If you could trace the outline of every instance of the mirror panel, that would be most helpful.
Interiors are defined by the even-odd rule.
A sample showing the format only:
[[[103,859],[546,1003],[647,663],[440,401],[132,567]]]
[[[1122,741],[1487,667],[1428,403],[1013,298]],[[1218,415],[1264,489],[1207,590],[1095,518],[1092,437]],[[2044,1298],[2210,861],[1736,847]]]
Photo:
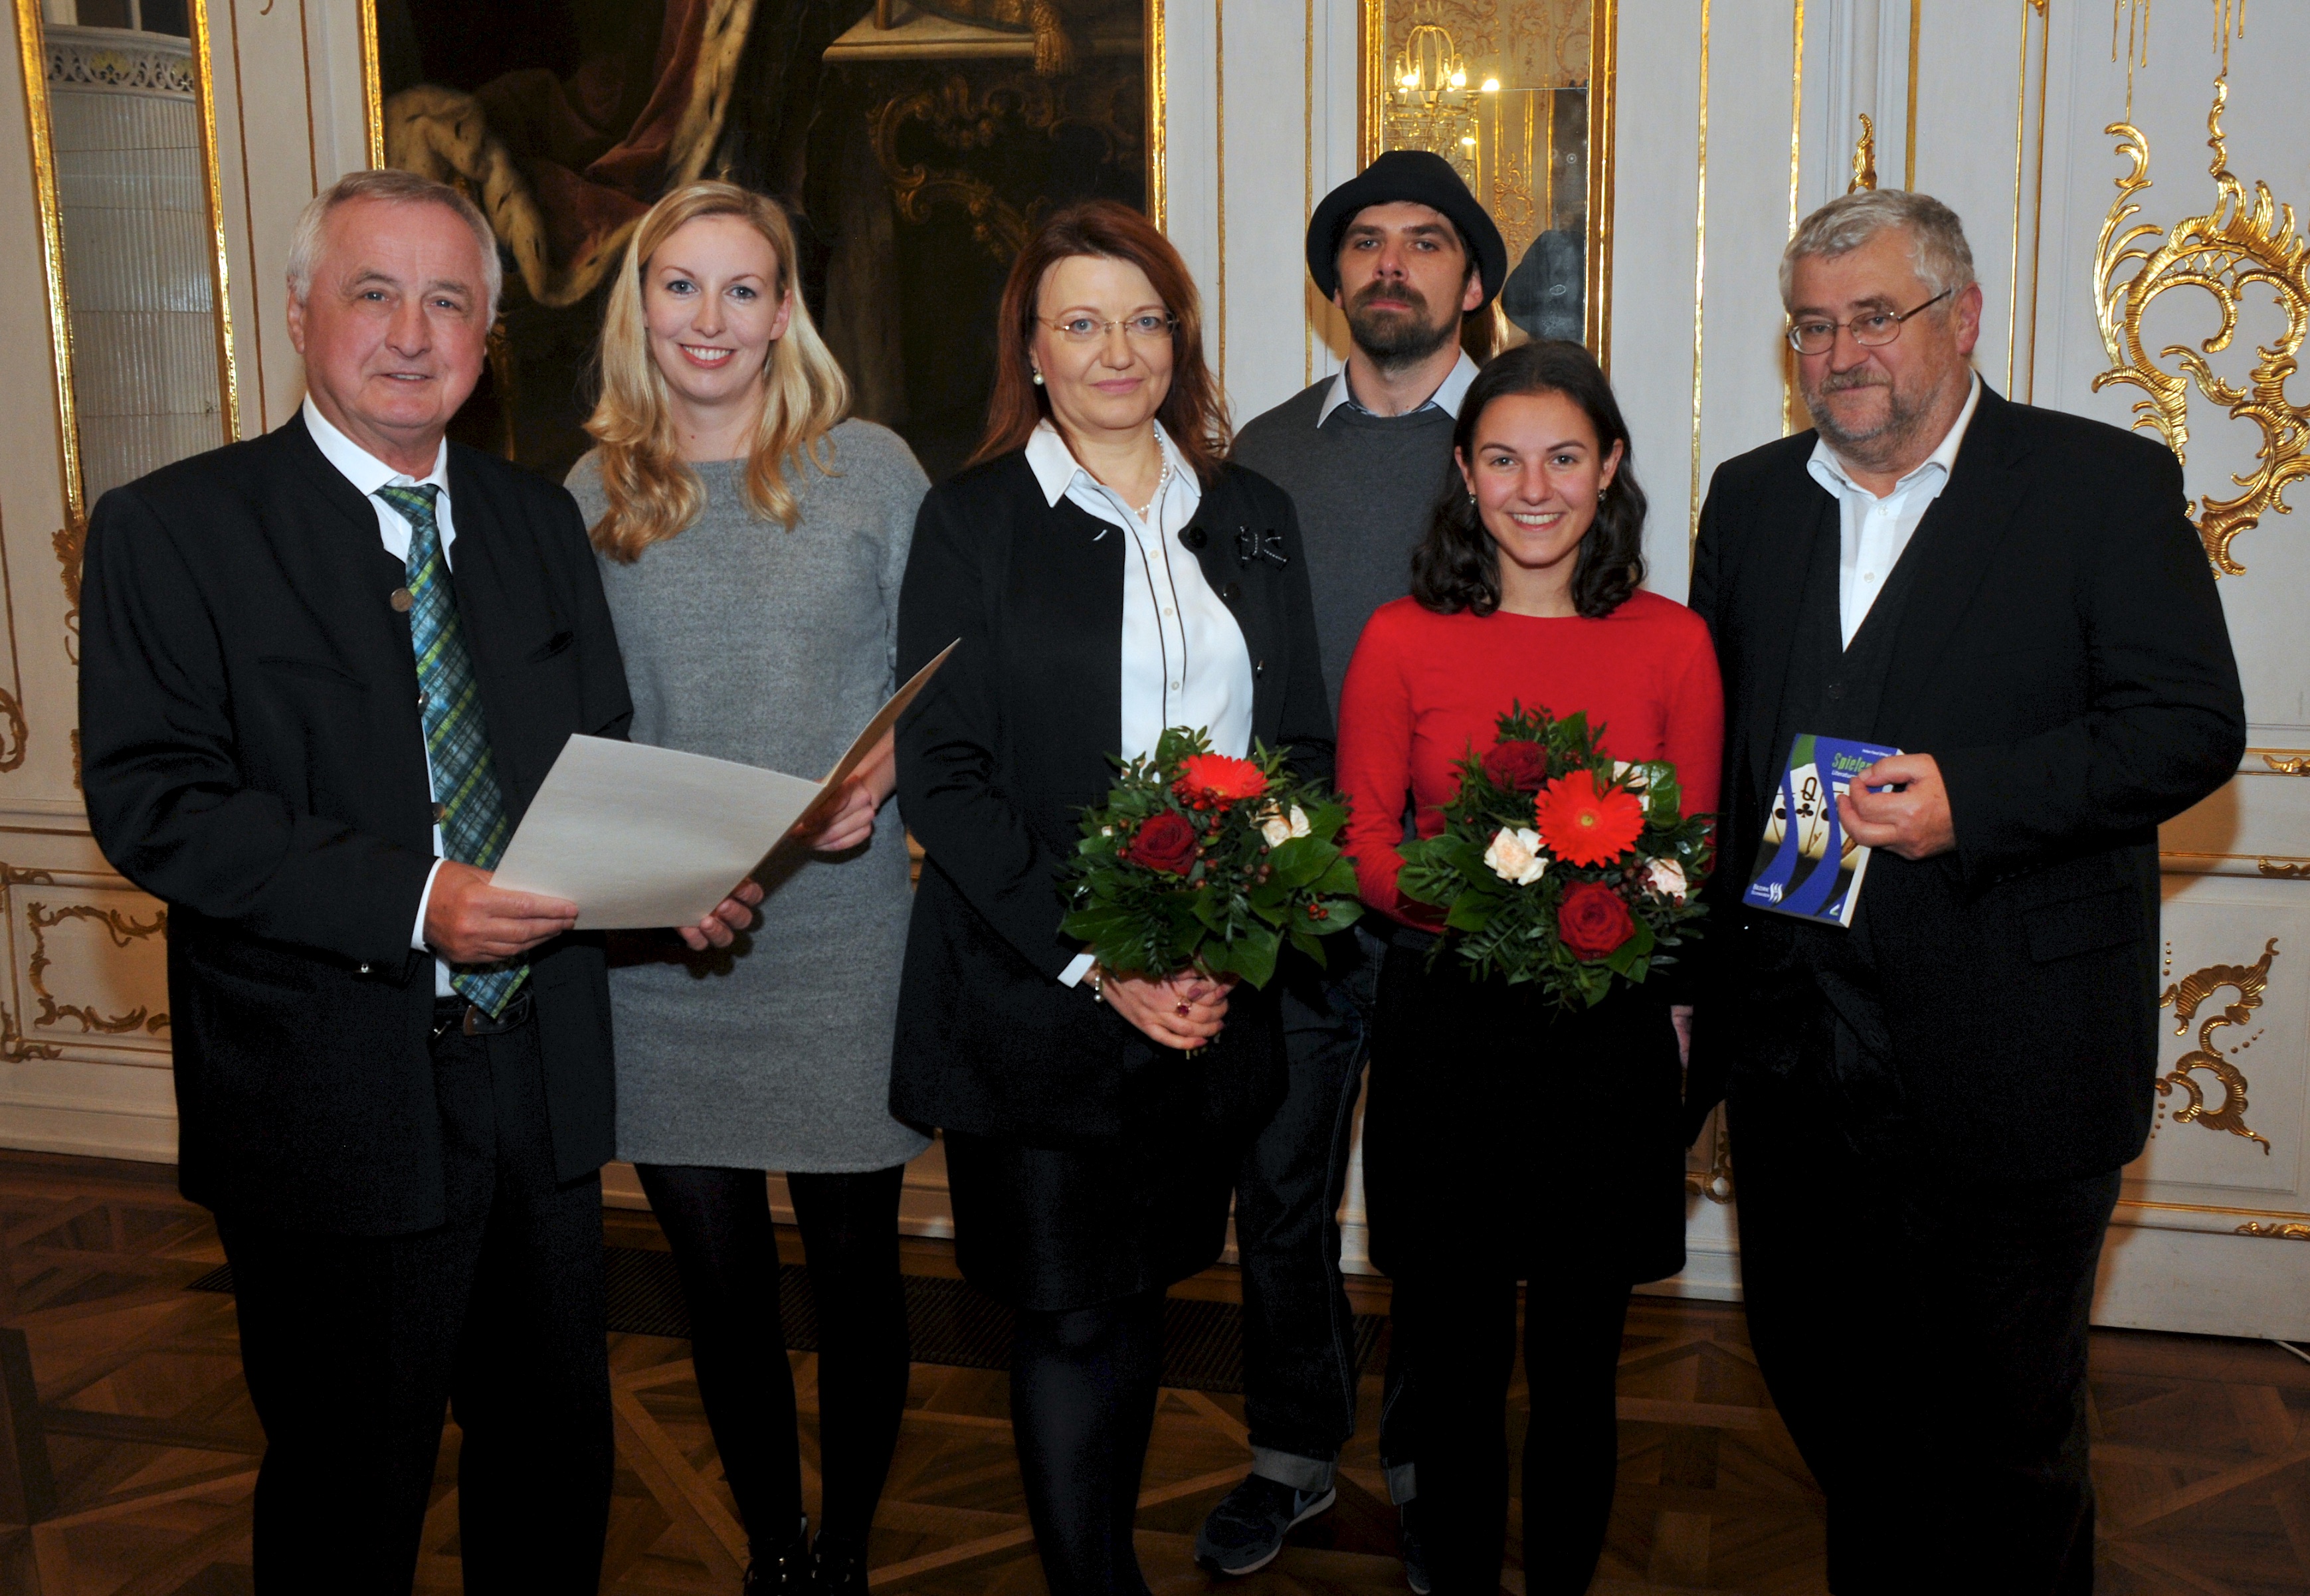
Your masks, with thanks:
[[[108,490],[178,459],[230,441],[239,432],[208,73],[205,15],[200,0],[15,0],[33,123],[32,150],[45,236],[63,428],[67,507],[74,542],[88,505]],[[67,587],[78,565],[67,560]]]
[[[1495,307],[1495,337],[1501,344],[1543,337],[1585,341],[1609,367],[1610,230],[1613,55],[1617,22],[1614,0],[1363,0],[1362,69],[1363,165],[1389,150],[1428,150],[1451,161],[1498,226],[1507,245],[1512,273]]]

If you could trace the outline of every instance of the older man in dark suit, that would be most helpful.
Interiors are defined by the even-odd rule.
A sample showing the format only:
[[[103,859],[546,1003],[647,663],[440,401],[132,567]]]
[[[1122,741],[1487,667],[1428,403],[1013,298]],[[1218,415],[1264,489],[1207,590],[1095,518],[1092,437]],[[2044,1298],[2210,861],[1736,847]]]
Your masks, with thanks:
[[[1817,429],[1724,464],[1703,510],[1691,597],[1716,636],[1729,715],[1713,992],[1699,1007],[1695,1106],[1728,1084],[1745,1292],[1755,1349],[1777,1406],[1828,1497],[1828,1581],[1838,1594],[1969,1590],[2066,1596],[2091,1589],[2093,1516],[2084,1412],[2085,1333],[2099,1250],[2123,1166],[2141,1152],[2149,1126],[2157,1047],[2158,825],[2223,784],[2245,747],[2242,693],[2219,603],[2170,452],[2101,423],[2008,403],[1969,369],[1982,301],[1958,218],[1928,195],[1890,191],[1851,194],[1810,217],[1789,245],[1781,280],[1801,385]],[[1905,750],[1862,771],[1838,812],[1848,834],[1874,849],[1851,929],[1737,907],[1793,738],[1809,732]]]
[[[124,874],[168,903],[183,1192],[213,1209],[235,1278],[245,1372],[269,1444],[256,1488],[255,1574],[260,1592],[408,1592],[447,1402],[464,1428],[458,1505],[468,1591],[591,1592],[597,1587],[612,1465],[597,1168],[612,1153],[610,1019],[600,939],[572,932],[576,906],[495,888],[489,872],[569,734],[623,735],[631,706],[592,555],[574,503],[561,490],[443,437],[478,377],[500,280],[496,247],[482,215],[456,191],[395,171],[348,176],[307,208],[291,250],[289,324],[309,383],[302,411],[268,436],[188,459],[104,496],[92,516],[85,565],[82,698],[86,794],[96,839]],[[724,944],[751,911],[730,900],[684,936]]]

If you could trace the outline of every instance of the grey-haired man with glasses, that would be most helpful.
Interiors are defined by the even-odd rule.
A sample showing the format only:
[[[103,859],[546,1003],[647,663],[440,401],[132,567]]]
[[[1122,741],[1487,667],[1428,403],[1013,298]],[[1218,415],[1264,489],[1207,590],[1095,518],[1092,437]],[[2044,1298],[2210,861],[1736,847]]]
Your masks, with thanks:
[[[1815,428],[1724,464],[1702,514],[1690,599],[1716,638],[1728,715],[1718,880],[1691,1060],[1693,1109],[1728,1102],[1749,1327],[1770,1392],[1828,1500],[1828,1585],[1840,1596],[1960,1590],[2067,1596],[2091,1591],[2094,1511],[2085,1423],[2086,1330],[2101,1244],[2124,1167],[2145,1145],[2157,1062],[2158,825],[2226,782],[2245,743],[2242,693],[2220,607],[2170,450],[2097,421],[2007,402],[1971,369],[1983,300],[1958,218],[1925,195],[1864,190],[1816,211],[1788,245],[1780,278],[1800,386]],[[1861,770],[1837,808],[1845,836],[1874,850],[1850,928],[1740,906],[1793,737],[1808,733],[1902,750]]]

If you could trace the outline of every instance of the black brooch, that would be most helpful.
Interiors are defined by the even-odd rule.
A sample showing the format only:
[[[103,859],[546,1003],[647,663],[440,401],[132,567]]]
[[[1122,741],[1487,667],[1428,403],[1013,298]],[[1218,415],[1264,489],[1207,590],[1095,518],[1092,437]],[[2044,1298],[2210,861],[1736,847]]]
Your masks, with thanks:
[[[1283,551],[1281,533],[1272,529],[1257,532],[1239,526],[1235,534],[1240,562],[1246,564],[1264,559],[1281,569],[1289,564],[1289,558]]]

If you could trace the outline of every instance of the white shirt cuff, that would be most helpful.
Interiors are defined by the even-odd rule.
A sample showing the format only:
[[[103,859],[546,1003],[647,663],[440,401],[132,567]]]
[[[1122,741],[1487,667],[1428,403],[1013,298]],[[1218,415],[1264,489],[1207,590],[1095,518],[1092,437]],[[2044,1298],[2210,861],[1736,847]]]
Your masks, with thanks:
[[[1077,985],[1089,972],[1096,961],[1092,953],[1087,950],[1075,958],[1059,976],[1058,980],[1064,985],[1071,987]]]
[[[411,941],[412,949],[421,951],[430,950],[423,934],[430,895],[439,869],[446,860],[441,858],[436,858],[430,872],[418,906]]]

